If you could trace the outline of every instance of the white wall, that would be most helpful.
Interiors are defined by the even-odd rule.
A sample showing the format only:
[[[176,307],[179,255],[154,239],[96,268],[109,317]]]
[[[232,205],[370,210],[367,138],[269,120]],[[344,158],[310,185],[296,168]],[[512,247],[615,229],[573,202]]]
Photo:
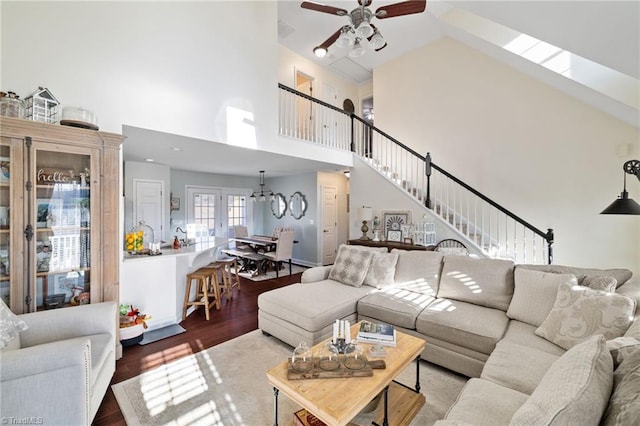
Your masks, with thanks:
[[[84,107],[96,113],[101,130],[121,133],[123,124],[225,143],[235,124],[243,125],[243,118],[229,115],[230,107],[252,115],[257,146],[272,144],[277,131],[277,3],[268,1],[217,2],[1,2],[2,46],[1,85],[3,91],[12,90],[24,98],[40,86],[48,87],[63,105]]]
[[[626,267],[640,274],[640,219],[636,216],[603,216],[598,214],[622,191],[622,163],[640,155],[640,135],[638,129],[623,123],[505,65],[450,39],[442,39],[374,70],[375,125],[420,153],[432,152],[433,161],[541,229],[555,229],[554,263],[598,267]],[[632,198],[640,200],[640,186],[636,178],[628,179],[628,189]]]
[[[279,46],[278,79],[279,82],[291,88],[296,88],[295,81],[296,70],[314,78],[314,97],[327,101],[323,92],[323,85],[327,85],[336,89],[337,95],[337,102],[331,104],[342,109],[343,101],[347,98],[351,99],[356,105],[358,101],[358,86],[354,83],[314,63],[283,46]]]

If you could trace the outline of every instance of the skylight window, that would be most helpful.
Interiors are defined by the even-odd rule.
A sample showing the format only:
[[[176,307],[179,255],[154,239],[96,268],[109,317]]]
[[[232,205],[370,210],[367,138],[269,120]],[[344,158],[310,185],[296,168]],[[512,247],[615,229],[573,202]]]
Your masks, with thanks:
[[[640,108],[640,81],[632,77],[533,37],[471,13],[460,9],[454,8],[441,18],[446,22],[470,34],[534,63],[636,109]]]

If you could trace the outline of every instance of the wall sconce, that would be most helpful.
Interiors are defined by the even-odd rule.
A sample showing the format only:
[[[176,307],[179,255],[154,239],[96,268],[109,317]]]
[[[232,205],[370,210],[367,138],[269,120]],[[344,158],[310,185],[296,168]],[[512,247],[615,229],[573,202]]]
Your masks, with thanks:
[[[372,220],[373,216],[373,211],[371,207],[362,206],[359,210],[358,213],[359,218],[362,222],[361,230],[363,234],[360,239],[363,240],[368,240],[370,239],[367,233],[369,229],[367,223],[367,222]]]
[[[623,174],[624,181],[623,190],[618,198],[599,214],[615,214],[636,215],[640,215],[640,205],[632,199],[630,198],[626,188],[626,174],[635,175],[640,182],[640,160],[631,160],[624,163],[623,168],[624,173]]]

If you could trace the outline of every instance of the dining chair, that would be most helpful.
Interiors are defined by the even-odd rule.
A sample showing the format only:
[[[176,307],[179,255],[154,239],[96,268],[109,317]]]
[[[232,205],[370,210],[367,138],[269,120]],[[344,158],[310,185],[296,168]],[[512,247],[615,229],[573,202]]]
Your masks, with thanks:
[[[438,242],[435,247],[433,251],[440,252],[447,254],[466,255],[470,254],[469,253],[467,247],[461,242],[457,240],[453,239],[445,239]]]
[[[248,230],[246,226],[242,225],[234,225],[233,228],[233,237],[237,237],[239,238],[244,237],[248,237]],[[237,242],[235,242],[236,249],[239,250],[249,250],[251,249],[249,245],[243,243]]]
[[[279,226],[275,226],[272,235],[273,238],[279,238],[279,236],[283,228]]]
[[[279,271],[281,262],[287,260],[289,264],[289,276],[292,272],[292,262],[291,262],[294,240],[294,230],[284,230],[280,232],[275,251],[265,253],[264,255],[266,259],[274,264],[276,272],[276,277],[279,277]]]

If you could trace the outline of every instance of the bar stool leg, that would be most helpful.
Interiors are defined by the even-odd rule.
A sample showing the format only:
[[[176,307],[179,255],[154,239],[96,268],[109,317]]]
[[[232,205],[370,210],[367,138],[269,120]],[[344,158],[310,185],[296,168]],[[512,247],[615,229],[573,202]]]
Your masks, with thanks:
[[[206,276],[202,276],[198,279],[201,290],[201,291],[199,295],[203,296],[203,302],[205,310],[205,315],[207,322],[210,318],[210,314],[209,310],[210,308],[208,288],[208,284]]]
[[[191,287],[191,278],[190,274],[188,274],[186,280],[185,295],[183,307],[182,318],[183,322],[186,318],[186,316],[187,310],[189,306],[189,299]]]
[[[218,310],[220,309],[220,286],[218,278],[218,272],[220,268],[216,267],[217,268],[214,268],[211,275],[210,276],[211,284],[213,291],[215,299],[215,305]]]

